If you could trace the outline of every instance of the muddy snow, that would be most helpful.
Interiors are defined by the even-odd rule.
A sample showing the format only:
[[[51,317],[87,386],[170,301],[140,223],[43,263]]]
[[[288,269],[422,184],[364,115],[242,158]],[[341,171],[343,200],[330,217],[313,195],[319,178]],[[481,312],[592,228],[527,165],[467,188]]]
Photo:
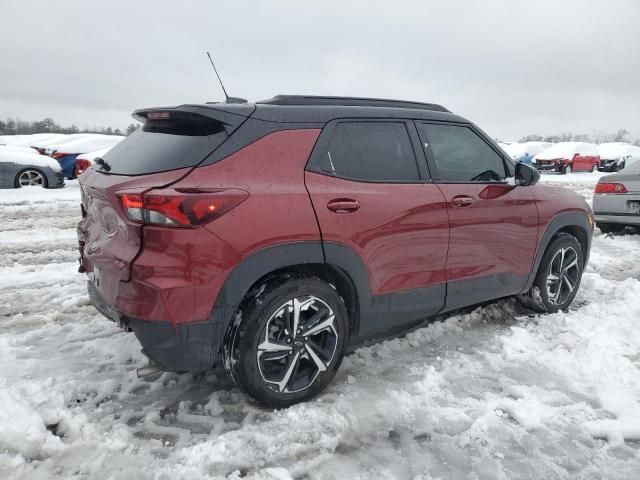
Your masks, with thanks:
[[[147,380],[138,379],[134,370],[147,363],[133,334],[125,334],[95,311],[88,302],[84,276],[77,273],[75,226],[80,215],[78,183],[70,182],[62,191],[0,190],[0,479],[153,479],[248,478],[285,479],[381,478],[390,479],[496,479],[531,478],[638,479],[640,462],[640,235],[630,233],[606,237],[596,231],[590,260],[577,298],[569,312],[534,316],[509,299],[420,328],[406,336],[361,349],[347,357],[332,385],[317,400],[277,412],[261,408],[235,390],[221,388],[214,377],[165,373]],[[543,175],[543,182],[566,184],[589,199],[599,174]]]

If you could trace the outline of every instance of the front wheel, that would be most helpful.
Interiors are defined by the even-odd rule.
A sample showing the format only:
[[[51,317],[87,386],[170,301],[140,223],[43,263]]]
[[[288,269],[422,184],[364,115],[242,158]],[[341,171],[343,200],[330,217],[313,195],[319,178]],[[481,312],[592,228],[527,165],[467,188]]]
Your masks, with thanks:
[[[331,381],[343,359],[349,333],[347,312],[343,301],[335,289],[319,278],[292,275],[272,279],[248,294],[240,308],[233,326],[227,335],[223,351],[225,367],[229,376],[239,388],[265,406],[276,408],[283,408],[312,398],[322,391]]]
[[[598,170],[598,166],[597,164],[593,164],[591,170],[592,173],[597,171]]]
[[[584,265],[584,258],[581,245],[575,237],[567,233],[560,233],[549,245],[541,261],[536,277],[530,290],[518,297],[524,305],[539,312],[553,313],[568,308],[577,293],[580,283]]]
[[[15,188],[19,188],[29,186],[36,186],[40,187],[47,188],[47,181],[46,177],[43,173],[38,170],[34,169],[25,169],[17,174],[14,183]]]
[[[572,168],[571,165],[566,165],[561,168],[561,172],[564,176],[564,174],[568,174],[572,172]]]

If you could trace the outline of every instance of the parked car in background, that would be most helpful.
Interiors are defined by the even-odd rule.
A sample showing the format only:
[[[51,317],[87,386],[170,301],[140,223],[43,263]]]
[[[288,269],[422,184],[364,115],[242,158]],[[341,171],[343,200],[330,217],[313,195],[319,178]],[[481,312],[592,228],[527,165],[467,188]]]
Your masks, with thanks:
[[[593,207],[596,224],[603,233],[609,233],[623,230],[627,226],[633,226],[640,227],[640,162],[636,162],[626,167],[624,171],[601,177],[596,186],[593,198]]]
[[[538,170],[559,172],[565,174],[574,171],[595,171],[599,168],[600,162],[600,158],[595,144],[583,142],[560,142],[553,145],[542,152],[534,156],[532,163]]]
[[[106,148],[104,149],[78,155],[76,159],[75,175],[76,177],[85,172],[93,164],[95,159],[103,157],[111,148]]]
[[[10,147],[0,146],[0,185],[4,188],[17,188],[29,186],[37,186],[47,188],[58,188],[64,186],[64,178],[62,174],[60,165],[53,159],[35,152],[31,153]]]
[[[135,334],[156,368],[178,371],[201,371],[221,366],[242,391],[270,407],[284,407],[314,397],[330,383],[349,347],[416,326],[427,317],[514,294],[536,311],[553,312],[567,308],[575,298],[590,251],[593,220],[591,210],[582,197],[559,187],[538,185],[539,172],[527,165],[514,163],[478,126],[438,105],[376,99],[296,96],[279,96],[256,104],[220,103],[140,110],[133,116],[145,125],[104,155],[104,159],[79,177],[82,219],[78,227],[81,272],[87,272],[89,296],[97,310]]]
[[[531,165],[534,156],[542,152],[554,144],[547,142],[529,141],[521,143],[515,142],[503,144],[500,145],[505,151],[514,161]]]
[[[92,134],[92,135],[59,144],[48,145],[44,153],[51,156],[60,163],[64,176],[69,179],[75,178],[76,161],[77,155],[89,152],[112,147],[124,139],[125,136]]]
[[[625,166],[640,160],[640,147],[623,142],[611,142],[597,145],[597,149],[601,159],[600,168],[598,170],[616,172],[625,168]]]

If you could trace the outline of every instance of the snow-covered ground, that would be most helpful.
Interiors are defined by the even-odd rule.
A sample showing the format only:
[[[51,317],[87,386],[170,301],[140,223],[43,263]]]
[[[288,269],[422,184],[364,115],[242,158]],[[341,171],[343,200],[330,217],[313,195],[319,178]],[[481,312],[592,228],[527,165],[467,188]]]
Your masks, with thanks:
[[[640,235],[603,236],[596,230],[590,263],[571,311],[547,316],[527,314],[510,299],[417,330],[404,337],[361,349],[346,359],[332,385],[317,400],[280,411],[262,409],[235,390],[222,390],[213,376],[199,377],[166,373],[150,380],[137,379],[135,369],[146,364],[134,335],[123,333],[89,306],[84,276],[77,273],[75,226],[79,216],[78,185],[71,181],[63,191],[5,190],[0,195],[0,478],[173,479],[229,478],[316,479],[346,478],[451,479],[505,479],[524,478],[635,479],[640,472]],[[563,183],[589,198],[599,174],[543,175],[543,182]]]

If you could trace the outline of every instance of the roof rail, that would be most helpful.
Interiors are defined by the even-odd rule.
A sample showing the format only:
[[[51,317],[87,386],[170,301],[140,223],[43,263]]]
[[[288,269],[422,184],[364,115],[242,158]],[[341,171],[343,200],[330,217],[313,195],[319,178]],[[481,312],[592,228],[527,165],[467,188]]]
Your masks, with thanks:
[[[346,106],[379,107],[402,108],[449,112],[449,110],[438,104],[425,103],[409,101],[386,99],[355,97],[321,96],[293,95],[277,95],[272,98],[256,102],[258,104],[300,106]]]

